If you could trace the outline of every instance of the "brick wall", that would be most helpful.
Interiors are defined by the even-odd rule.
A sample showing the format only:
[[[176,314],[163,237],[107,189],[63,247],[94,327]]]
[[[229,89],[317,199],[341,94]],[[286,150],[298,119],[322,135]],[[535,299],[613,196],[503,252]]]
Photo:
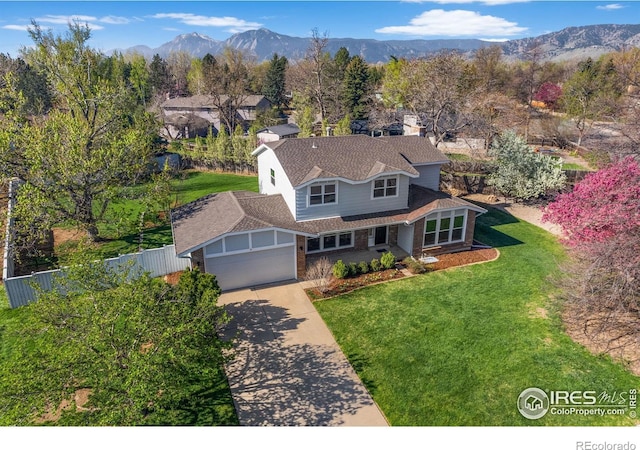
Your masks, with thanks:
[[[297,263],[296,272],[296,278],[300,280],[304,279],[306,272],[306,255],[305,251],[306,241],[306,236],[296,235],[296,265]]]
[[[204,253],[203,248],[201,248],[193,252],[191,252],[191,255],[192,267],[195,268],[197,267],[201,272],[205,272],[204,257]]]
[[[368,247],[368,228],[363,230],[356,230],[354,233],[354,250],[366,250]]]

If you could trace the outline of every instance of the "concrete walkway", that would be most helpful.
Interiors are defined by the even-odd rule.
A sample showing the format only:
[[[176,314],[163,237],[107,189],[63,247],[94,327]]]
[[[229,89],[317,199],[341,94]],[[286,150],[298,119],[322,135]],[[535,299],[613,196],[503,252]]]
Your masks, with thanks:
[[[241,425],[248,426],[388,426],[387,422],[338,346],[332,335],[298,283],[292,283],[221,294],[219,301],[235,319],[222,331],[222,337],[237,336],[236,357],[226,367],[233,398]]]

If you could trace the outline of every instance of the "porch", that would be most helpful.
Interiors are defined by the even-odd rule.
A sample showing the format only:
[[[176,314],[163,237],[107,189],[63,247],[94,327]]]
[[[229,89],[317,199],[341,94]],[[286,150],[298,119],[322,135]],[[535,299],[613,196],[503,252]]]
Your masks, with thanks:
[[[409,253],[396,245],[383,244],[385,245],[374,246],[359,250],[351,249],[341,250],[323,254],[307,255],[306,259],[307,267],[314,264],[319,259],[326,256],[332,264],[341,259],[345,264],[354,263],[358,263],[362,261],[369,263],[375,258],[379,259],[386,251],[391,251],[398,262],[409,256]]]

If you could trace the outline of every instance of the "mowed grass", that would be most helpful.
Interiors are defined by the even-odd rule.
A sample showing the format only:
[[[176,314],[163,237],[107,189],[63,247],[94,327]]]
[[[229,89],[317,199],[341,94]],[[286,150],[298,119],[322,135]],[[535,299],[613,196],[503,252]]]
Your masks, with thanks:
[[[619,392],[640,387],[640,379],[606,357],[593,355],[565,335],[552,299],[554,291],[549,279],[565,255],[554,237],[541,229],[495,210],[479,218],[476,237],[500,249],[500,258],[494,262],[454,269],[374,286],[330,300],[316,302],[315,305],[359,375],[392,424],[396,426],[457,425],[481,426],[530,425],[630,425],[635,423],[628,416],[596,417],[547,415],[539,420],[528,420],[521,416],[516,407],[518,396],[525,388],[536,387],[546,390],[589,390]]]
[[[167,218],[163,223],[158,224],[153,214],[147,214],[144,220],[145,224],[142,234],[142,244],[140,244],[141,234],[138,230],[141,216],[144,206],[138,198],[147,185],[139,185],[128,188],[122,197],[112,203],[107,214],[108,219],[99,225],[100,234],[102,241],[91,249],[87,250],[93,258],[109,258],[124,254],[136,252],[139,248],[148,249],[169,245],[173,243],[171,228]],[[212,172],[184,171],[177,175],[172,181],[171,203],[173,207],[185,204],[212,193],[234,190],[245,190],[258,192],[258,185],[257,176],[251,176]],[[59,263],[63,264],[65,260],[65,253],[75,248],[76,243],[70,243],[58,249],[59,257]]]

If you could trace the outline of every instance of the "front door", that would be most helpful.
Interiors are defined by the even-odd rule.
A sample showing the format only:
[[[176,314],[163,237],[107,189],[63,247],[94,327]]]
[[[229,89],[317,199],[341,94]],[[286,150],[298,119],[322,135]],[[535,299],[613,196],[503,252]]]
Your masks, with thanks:
[[[387,243],[387,231],[388,227],[386,226],[382,226],[380,227],[376,227],[374,230],[373,235],[374,233],[373,245],[382,245]]]

